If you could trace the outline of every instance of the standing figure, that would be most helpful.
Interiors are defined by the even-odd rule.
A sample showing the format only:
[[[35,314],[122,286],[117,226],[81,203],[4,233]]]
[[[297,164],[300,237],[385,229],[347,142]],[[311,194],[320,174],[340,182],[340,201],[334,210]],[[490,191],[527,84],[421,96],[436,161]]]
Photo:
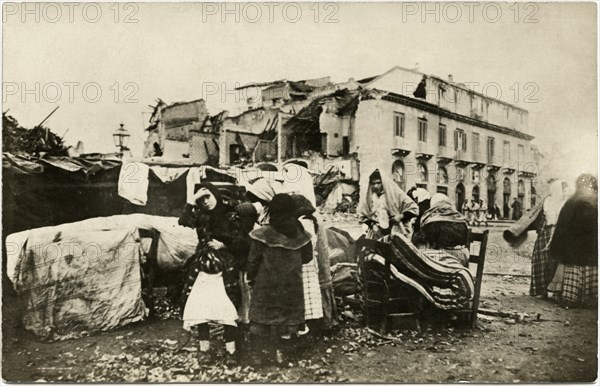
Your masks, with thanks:
[[[253,334],[266,336],[270,344],[269,349],[278,363],[282,363],[283,355],[281,350],[282,336],[295,334],[302,329],[305,322],[304,299],[302,276],[302,264],[310,262],[313,253],[310,234],[306,232],[294,214],[296,210],[294,199],[288,194],[276,194],[269,205],[270,223],[249,233],[252,240],[248,261],[248,277],[252,283],[252,299],[250,307],[251,330]]]
[[[532,255],[531,281],[530,288],[530,296],[540,296],[547,297],[548,293],[547,288],[554,276],[558,265],[557,259],[551,259],[549,254],[548,249],[560,211],[565,202],[566,198],[564,194],[563,184],[560,180],[556,180],[550,185],[549,194],[544,200],[541,211],[536,220],[538,237],[535,242]]]
[[[512,220],[519,220],[522,214],[522,211],[521,204],[517,198],[516,197],[513,199],[513,203],[511,204],[512,214]]]
[[[475,226],[475,225],[479,226],[480,206],[478,201],[474,199],[472,200],[471,201],[471,225]]]
[[[469,200],[465,200],[463,204],[462,210],[463,216],[464,216],[466,220],[468,225],[470,225],[472,218],[472,214],[470,201]]]
[[[415,217],[419,215],[419,207],[400,187],[389,178],[381,174],[379,170],[375,170],[369,177],[369,186],[365,197],[363,197],[358,209],[359,217],[359,222],[366,224],[368,237],[377,239],[390,234],[400,233],[410,238],[412,234],[412,227],[411,223]]]
[[[481,199],[480,201],[479,224],[485,224],[486,228],[488,225],[488,217],[487,219],[488,211],[488,207],[485,202],[485,201]]]
[[[247,221],[237,208],[224,203],[217,188],[209,183],[202,183],[197,191],[185,206],[184,212],[179,220],[179,224],[196,229],[199,242],[194,255],[184,264],[182,281],[184,285],[181,296],[182,302],[185,306],[183,313],[184,329],[196,332],[198,336],[200,353],[205,355],[209,350],[209,329],[208,322],[214,322],[224,325],[224,339],[227,353],[232,354],[236,352],[238,310],[243,308],[239,283],[240,271],[245,265],[250,241],[248,234],[251,228],[244,229],[244,223],[248,227],[254,222],[255,217]],[[257,215],[251,204],[239,204],[240,209],[243,205],[253,217]],[[209,359],[206,355],[201,359]]]
[[[559,260],[560,265],[551,284],[550,289],[558,293],[558,300],[564,306],[596,306],[598,294],[598,190],[597,179],[589,174],[583,174],[576,179],[576,192],[564,205],[559,214],[555,229],[550,245],[550,256]]]

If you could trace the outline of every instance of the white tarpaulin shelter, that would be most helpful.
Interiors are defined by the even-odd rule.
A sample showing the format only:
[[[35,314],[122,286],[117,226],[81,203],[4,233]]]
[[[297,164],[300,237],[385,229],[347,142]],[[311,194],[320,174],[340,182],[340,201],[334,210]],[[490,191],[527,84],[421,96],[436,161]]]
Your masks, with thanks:
[[[106,330],[144,319],[147,313],[142,297],[141,264],[144,258],[142,241],[139,236],[139,229],[156,230],[160,232],[157,260],[159,269],[179,269],[194,252],[197,242],[196,231],[177,225],[177,218],[136,214],[97,218],[56,226],[33,229],[9,235],[6,240],[7,262],[7,273],[18,295],[22,306],[24,327],[42,338],[61,339],[79,331]]]

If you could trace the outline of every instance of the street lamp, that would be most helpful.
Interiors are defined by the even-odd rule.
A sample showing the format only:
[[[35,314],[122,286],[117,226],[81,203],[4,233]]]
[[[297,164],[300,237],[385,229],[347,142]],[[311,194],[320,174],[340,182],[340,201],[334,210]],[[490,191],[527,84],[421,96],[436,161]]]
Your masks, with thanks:
[[[128,141],[130,137],[130,135],[128,131],[124,128],[124,124],[122,123],[121,123],[119,128],[112,134],[113,136],[114,141],[116,148],[117,146],[122,154],[125,150],[129,150],[127,146]]]

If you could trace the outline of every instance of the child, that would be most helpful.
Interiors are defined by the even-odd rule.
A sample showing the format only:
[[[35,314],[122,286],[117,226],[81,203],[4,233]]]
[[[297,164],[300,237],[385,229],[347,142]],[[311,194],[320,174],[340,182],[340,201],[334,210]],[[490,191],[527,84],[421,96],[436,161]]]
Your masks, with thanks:
[[[182,291],[182,300],[185,305],[183,313],[184,329],[197,332],[201,361],[209,362],[209,321],[224,325],[224,339],[229,362],[233,361],[237,346],[236,340],[241,341],[237,328],[237,322],[247,323],[244,317],[239,317],[246,308],[242,298],[239,284],[240,268],[244,263],[250,241],[248,235],[249,229],[255,221],[256,213],[249,215],[242,211],[243,203],[234,207],[225,203],[216,187],[209,183],[202,183],[200,188],[190,199],[179,221],[180,225],[196,228],[199,243],[194,254],[186,263],[182,271],[184,287]]]
[[[304,311],[304,300],[302,276],[302,265],[312,260],[312,249],[311,236],[305,231],[295,215],[296,211],[295,203],[291,196],[286,194],[276,194],[269,205],[269,223],[249,233],[252,241],[248,258],[248,279],[253,282],[252,295],[249,315],[252,334],[267,336],[274,349],[275,359],[278,363],[284,362],[281,350],[282,336],[295,334],[302,329],[305,322]]]

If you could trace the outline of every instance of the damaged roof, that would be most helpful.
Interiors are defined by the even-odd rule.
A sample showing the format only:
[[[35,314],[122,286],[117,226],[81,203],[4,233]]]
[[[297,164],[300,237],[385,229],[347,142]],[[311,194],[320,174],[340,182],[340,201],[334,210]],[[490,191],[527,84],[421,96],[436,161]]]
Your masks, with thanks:
[[[302,109],[294,116],[289,119],[285,124],[286,129],[290,130],[296,133],[317,133],[320,131],[319,126],[319,119],[325,105],[331,102],[335,102],[334,108],[337,115],[349,115],[355,112],[358,105],[358,100],[359,92],[355,90],[342,89],[328,95],[316,98],[309,105]]]

